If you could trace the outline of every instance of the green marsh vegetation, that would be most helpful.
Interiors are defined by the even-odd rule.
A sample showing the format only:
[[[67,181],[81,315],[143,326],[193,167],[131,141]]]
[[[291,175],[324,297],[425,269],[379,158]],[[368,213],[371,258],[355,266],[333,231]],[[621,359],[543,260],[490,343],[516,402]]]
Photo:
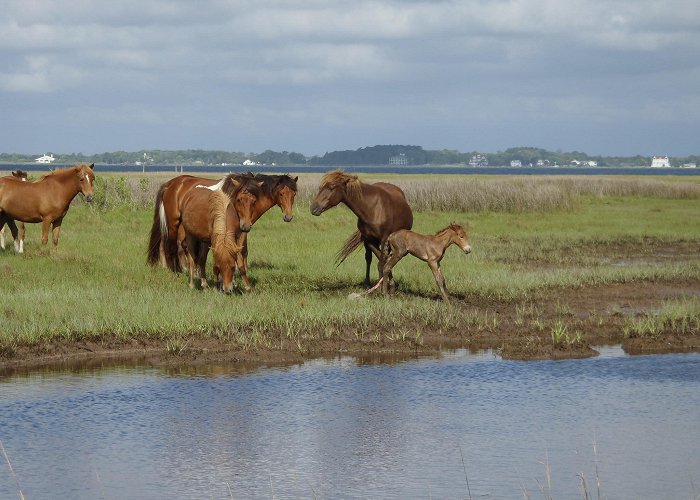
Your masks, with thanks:
[[[42,253],[39,248],[40,225],[28,225],[25,255],[16,255],[10,248],[0,253],[0,356],[12,357],[22,347],[42,347],[73,342],[161,343],[165,351],[176,355],[193,348],[196,339],[208,339],[237,350],[289,350],[301,353],[342,348],[341,339],[353,341],[367,349],[403,345],[419,349],[430,335],[458,338],[497,335],[512,328],[552,337],[550,343],[580,341],[579,330],[572,325],[574,314],[559,306],[551,322],[534,303],[552,292],[618,284],[666,282],[692,284],[697,291],[700,275],[700,179],[652,179],[628,177],[560,177],[394,176],[362,175],[363,181],[387,180],[403,187],[414,210],[414,231],[433,233],[454,221],[467,224],[473,252],[467,256],[452,248],[441,263],[453,301],[442,303],[427,265],[417,259],[405,257],[394,271],[400,289],[391,297],[371,296],[349,301],[348,294],[363,291],[364,253],[354,253],[337,269],[333,258],[347,237],[355,230],[356,217],[342,205],[314,218],[309,212],[309,202],[315,194],[320,175],[301,175],[293,222],[285,223],[277,206],[259,219],[249,236],[249,273],[256,288],[250,293],[223,294],[214,290],[189,290],[186,276],[147,266],[145,256],[157,186],[176,174],[101,174],[97,170],[96,199],[91,206],[77,198],[62,225],[60,249],[55,253]],[[694,306],[672,313],[690,334],[698,334],[697,300]],[[509,325],[493,304],[512,306],[514,319]]]

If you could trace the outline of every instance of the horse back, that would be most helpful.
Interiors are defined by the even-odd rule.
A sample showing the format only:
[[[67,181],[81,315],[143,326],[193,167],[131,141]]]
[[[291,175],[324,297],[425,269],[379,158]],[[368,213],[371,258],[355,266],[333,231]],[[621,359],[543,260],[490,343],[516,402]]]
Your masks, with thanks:
[[[398,186],[389,183],[379,182],[372,185],[375,189],[377,198],[376,209],[378,219],[382,228],[382,235],[384,240],[390,234],[401,229],[411,229],[413,222],[413,215],[404,193]]]
[[[44,218],[49,216],[53,219],[65,215],[71,200],[59,200],[55,199],[54,193],[50,186],[43,183],[29,183],[13,177],[2,177],[0,181],[0,210],[12,218],[24,222],[32,223],[41,222]]]

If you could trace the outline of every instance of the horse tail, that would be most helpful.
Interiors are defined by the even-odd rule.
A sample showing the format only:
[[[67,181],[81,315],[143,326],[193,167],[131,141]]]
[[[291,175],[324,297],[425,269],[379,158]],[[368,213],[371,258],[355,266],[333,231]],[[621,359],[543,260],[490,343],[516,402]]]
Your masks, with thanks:
[[[211,239],[211,245],[212,249],[216,255],[223,255],[227,254],[232,257],[239,253],[242,247],[238,243],[234,237],[227,232],[227,208],[230,202],[230,197],[222,191],[218,190],[211,193],[209,199],[209,215]]]
[[[339,266],[345,259],[348,256],[352,253],[363,243],[363,239],[361,234],[359,230],[357,230],[347,239],[343,246],[336,255],[336,266]]]
[[[148,264],[155,266],[158,262],[165,263],[164,252],[163,250],[164,242],[167,237],[167,226],[164,219],[164,209],[162,200],[165,189],[162,185],[157,194],[154,210],[153,222],[150,234],[149,243],[147,253],[147,260]]]

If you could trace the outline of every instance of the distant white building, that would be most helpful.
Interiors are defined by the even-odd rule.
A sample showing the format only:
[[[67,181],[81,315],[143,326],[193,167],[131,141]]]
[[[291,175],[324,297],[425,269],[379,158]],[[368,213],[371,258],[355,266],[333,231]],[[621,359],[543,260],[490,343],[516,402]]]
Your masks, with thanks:
[[[389,165],[396,166],[404,166],[408,165],[408,159],[404,153],[400,153],[400,154],[393,156],[392,155],[389,159]]]
[[[469,166],[474,167],[484,166],[488,166],[488,161],[485,155],[477,154],[477,155],[473,155],[468,163]]]
[[[686,163],[682,165],[682,168],[697,168],[697,164],[695,163]]]
[[[51,154],[52,155],[48,155],[44,154],[44,155],[34,160],[37,163],[46,164],[51,163],[55,161],[55,157]]]
[[[256,162],[249,159],[246,159],[243,163],[244,166],[253,166],[258,164]]]
[[[651,163],[651,167],[658,168],[664,168],[671,167],[670,163],[669,158],[668,156],[654,156]]]
[[[522,163],[521,160],[511,160],[510,165],[512,167],[522,167]]]

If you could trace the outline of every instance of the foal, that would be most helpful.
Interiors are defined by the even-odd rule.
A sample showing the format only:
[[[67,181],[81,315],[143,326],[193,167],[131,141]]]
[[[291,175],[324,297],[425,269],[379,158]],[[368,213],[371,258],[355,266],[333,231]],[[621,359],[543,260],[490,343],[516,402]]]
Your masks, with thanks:
[[[383,255],[385,262],[382,278],[370,291],[374,291],[381,283],[383,293],[387,294],[389,278],[392,269],[403,257],[409,253],[423,261],[427,262],[432,271],[439,290],[444,300],[448,300],[449,296],[446,289],[445,280],[439,265],[448,247],[452,244],[459,246],[466,254],[471,253],[471,247],[468,240],[466,231],[460,225],[453,223],[433,235],[425,235],[408,230],[401,230],[393,232],[387,239],[382,248]]]

